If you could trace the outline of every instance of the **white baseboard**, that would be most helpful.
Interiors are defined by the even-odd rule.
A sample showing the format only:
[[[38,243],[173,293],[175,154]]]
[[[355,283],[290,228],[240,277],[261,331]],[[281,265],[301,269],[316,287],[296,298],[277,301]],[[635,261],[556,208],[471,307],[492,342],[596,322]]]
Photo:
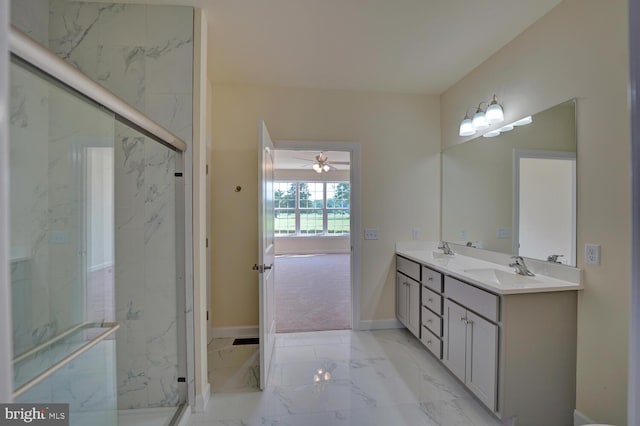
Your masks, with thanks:
[[[367,330],[390,329],[403,328],[404,326],[396,319],[386,319],[384,320],[360,320],[359,325],[359,330]]]
[[[212,338],[219,338],[242,337],[259,337],[259,330],[258,326],[241,326],[239,327],[214,327],[210,329]]]
[[[581,426],[595,423],[596,422],[589,418],[587,416],[576,409],[574,411],[574,418],[573,425],[576,426]]]
[[[204,412],[210,399],[211,393],[210,395],[211,388],[209,383],[207,383],[204,390],[203,394],[196,395],[196,403],[194,409],[195,412]]]

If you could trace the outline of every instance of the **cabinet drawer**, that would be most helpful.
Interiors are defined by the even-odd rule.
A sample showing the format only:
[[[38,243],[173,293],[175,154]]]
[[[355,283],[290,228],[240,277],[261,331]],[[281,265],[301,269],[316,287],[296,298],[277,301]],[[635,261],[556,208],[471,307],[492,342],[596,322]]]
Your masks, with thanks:
[[[442,336],[442,318],[428,309],[422,306],[422,319],[421,321],[423,326],[428,328],[434,334],[439,337]]]
[[[420,269],[421,265],[408,259],[404,258],[400,256],[396,256],[396,266],[398,271],[412,278],[417,281],[420,281]]]
[[[497,322],[499,315],[499,297],[476,287],[469,285],[449,276],[445,276],[444,291],[446,297],[455,301],[467,308],[492,321]]]
[[[421,341],[427,348],[430,351],[439,359],[442,359],[442,341],[432,333],[429,330],[429,329],[423,326],[421,336]]]
[[[440,293],[443,291],[442,286],[442,274],[426,267],[422,265],[422,283],[434,291]]]
[[[427,307],[432,311],[438,314],[442,314],[442,296],[436,293],[424,286],[422,286],[422,304]]]

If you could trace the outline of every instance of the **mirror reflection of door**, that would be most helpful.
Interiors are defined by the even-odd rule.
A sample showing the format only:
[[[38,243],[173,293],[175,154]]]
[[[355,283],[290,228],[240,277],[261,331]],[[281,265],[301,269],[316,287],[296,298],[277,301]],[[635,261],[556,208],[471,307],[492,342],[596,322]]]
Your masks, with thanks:
[[[533,151],[516,150],[514,165],[514,253],[531,258],[553,260],[550,256],[557,256],[557,261],[565,264],[576,265],[576,213],[575,209],[576,177],[576,159],[575,152]]]

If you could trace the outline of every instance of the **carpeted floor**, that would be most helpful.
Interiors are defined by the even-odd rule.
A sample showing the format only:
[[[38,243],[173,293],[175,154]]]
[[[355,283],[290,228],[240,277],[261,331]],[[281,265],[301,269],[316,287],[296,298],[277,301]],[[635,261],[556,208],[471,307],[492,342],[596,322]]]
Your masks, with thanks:
[[[328,254],[326,255],[312,255],[278,256],[275,261],[276,326],[277,333],[350,329],[351,323],[350,254]]]

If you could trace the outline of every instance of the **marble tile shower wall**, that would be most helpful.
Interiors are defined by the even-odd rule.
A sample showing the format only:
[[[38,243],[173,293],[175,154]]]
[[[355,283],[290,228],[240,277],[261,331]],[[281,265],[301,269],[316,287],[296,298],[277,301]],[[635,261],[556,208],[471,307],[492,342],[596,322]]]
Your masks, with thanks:
[[[174,243],[175,237],[173,177],[173,162],[166,150],[131,130],[117,127],[115,149],[116,177],[116,318],[123,326],[118,332],[117,352],[119,408],[138,408],[176,404],[178,397],[176,382],[177,362]],[[193,9],[189,7],[132,5],[56,0],[13,0],[12,5],[12,23],[49,48],[62,58],[180,137],[190,146],[192,138]]]

